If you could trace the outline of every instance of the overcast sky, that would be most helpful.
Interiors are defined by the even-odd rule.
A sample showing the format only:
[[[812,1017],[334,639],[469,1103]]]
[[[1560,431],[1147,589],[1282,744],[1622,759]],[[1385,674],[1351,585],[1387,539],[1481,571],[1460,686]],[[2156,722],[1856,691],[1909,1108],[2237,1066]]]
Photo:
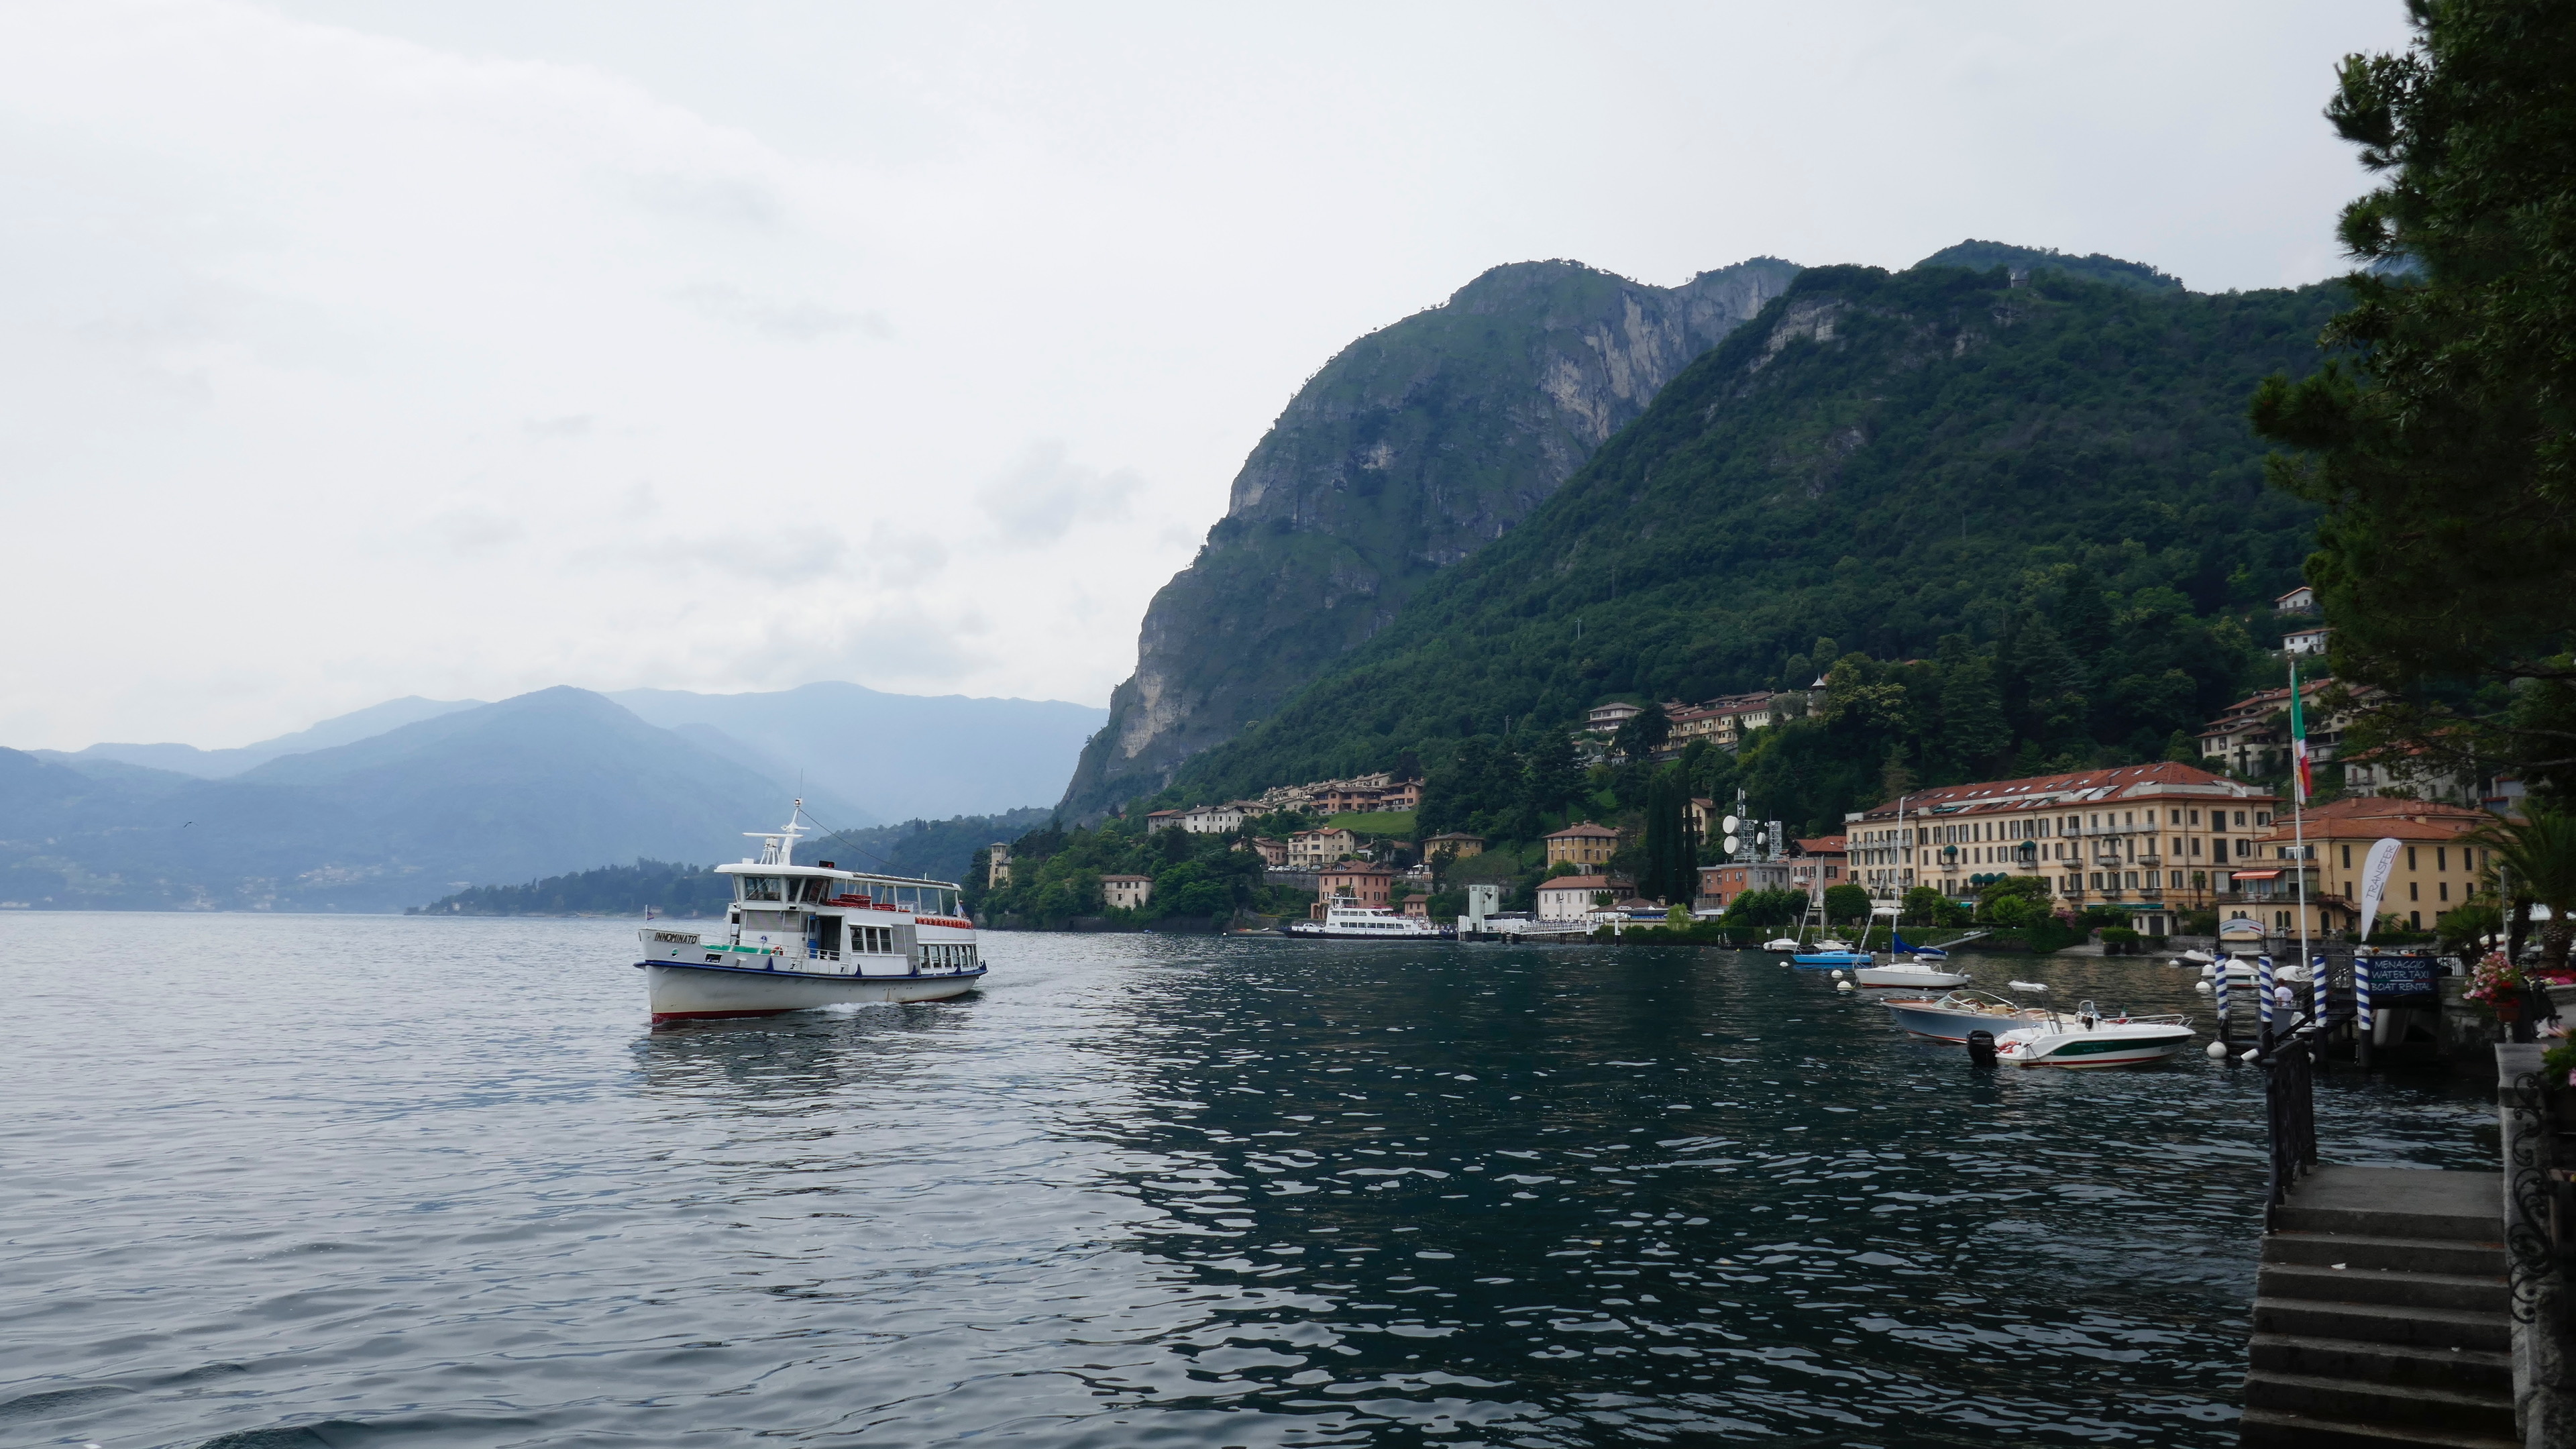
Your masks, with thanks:
[[[104,739],[236,745],[399,694],[494,698],[552,684],[735,691],[841,678],[888,690],[1101,701],[1131,667],[1141,609],[1222,512],[1233,472],[1297,386],[1342,345],[1509,261],[1566,256],[1660,285],[1755,255],[1900,267],[1965,236],[2137,258],[2207,291],[2302,283],[2337,273],[2332,214],[2365,183],[2318,116],[2339,55],[2404,42],[2397,0],[2310,3],[1163,6],[455,1],[65,3],[0,6],[0,317],[1,745],[74,748]]]

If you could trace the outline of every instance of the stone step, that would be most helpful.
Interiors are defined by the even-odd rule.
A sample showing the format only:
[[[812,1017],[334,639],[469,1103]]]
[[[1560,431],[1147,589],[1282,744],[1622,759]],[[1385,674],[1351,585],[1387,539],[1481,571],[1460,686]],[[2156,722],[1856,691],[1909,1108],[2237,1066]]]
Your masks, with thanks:
[[[2464,1391],[2490,1390],[2510,1395],[2512,1378],[2510,1353],[2256,1332],[2248,1343],[2251,1367],[2259,1371],[2400,1385],[2418,1385]]]
[[[2511,1391],[2371,1383],[2343,1378],[2281,1373],[2256,1368],[2248,1374],[2245,1388],[2246,1404],[2344,1422],[2396,1425],[2429,1425],[2451,1430],[2510,1436],[2515,1428]]]
[[[2453,1309],[2503,1314],[2508,1309],[2509,1287],[2505,1277],[2320,1267],[2286,1264],[2264,1264],[2258,1271],[2257,1296],[2276,1298],[2306,1298],[2325,1302],[2389,1304],[2417,1308]]]
[[[2504,1313],[2319,1300],[2305,1297],[2282,1298],[2258,1295],[2253,1302],[2253,1328],[2256,1333],[2309,1338],[2345,1339],[2363,1342],[2502,1353],[2511,1352],[2510,1322]]]
[[[2324,1267],[2343,1265],[2348,1269],[2413,1271],[2503,1278],[2508,1270],[2502,1242],[2476,1242],[2337,1233],[2274,1231],[2263,1238],[2262,1262]]]
[[[2239,1419],[2240,1444],[2251,1446],[2276,1446],[2280,1449],[2521,1449],[2521,1442],[2509,1434],[2497,1435],[2424,1425],[2340,1421],[2280,1410],[2248,1406]]]
[[[2472,1212],[2302,1205],[2295,1198],[2291,1204],[2272,1209],[2269,1226],[2275,1230],[2372,1235],[2474,1242],[2496,1242],[2502,1237],[2501,1203],[2495,1209]]]

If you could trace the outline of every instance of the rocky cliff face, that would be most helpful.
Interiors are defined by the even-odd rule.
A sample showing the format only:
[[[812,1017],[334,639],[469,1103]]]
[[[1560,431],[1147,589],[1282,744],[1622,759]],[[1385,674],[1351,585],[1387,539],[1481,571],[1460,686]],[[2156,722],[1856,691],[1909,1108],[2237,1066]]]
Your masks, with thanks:
[[[1526,517],[1683,368],[1786,289],[1798,267],[1760,258],[1669,288],[1646,287],[1572,262],[1523,263],[1490,270],[1443,304],[1359,340],[1333,359],[1301,390],[1249,457],[1200,556],[1156,595],[1141,626],[1138,671],[1113,694],[1109,723],[1087,745],[1062,805],[1067,816],[1087,816],[1162,787],[1185,759],[1225,741],[1269,712],[1334,659],[1381,630],[1422,579],[1469,556]]]

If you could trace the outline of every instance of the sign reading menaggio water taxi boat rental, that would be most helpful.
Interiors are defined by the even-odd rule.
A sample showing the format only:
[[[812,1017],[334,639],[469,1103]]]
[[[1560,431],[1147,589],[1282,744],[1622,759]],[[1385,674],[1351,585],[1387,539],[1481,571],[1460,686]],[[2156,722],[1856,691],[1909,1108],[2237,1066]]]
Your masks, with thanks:
[[[2369,957],[2373,1008],[2416,1005],[2437,1005],[2439,1001],[2438,962],[2432,955],[2376,955]]]

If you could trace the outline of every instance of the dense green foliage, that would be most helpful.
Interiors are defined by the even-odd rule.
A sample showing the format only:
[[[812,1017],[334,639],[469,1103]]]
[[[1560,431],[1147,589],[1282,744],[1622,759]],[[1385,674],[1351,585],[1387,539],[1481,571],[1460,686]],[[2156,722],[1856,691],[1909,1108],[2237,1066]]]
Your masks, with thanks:
[[[1263,884],[1263,861],[1238,834],[1195,834],[1174,827],[1148,833],[1140,818],[1112,819],[1095,829],[1050,824],[1011,841],[1011,880],[997,890],[985,887],[988,851],[976,851],[965,889],[966,908],[999,926],[1053,929],[1080,921],[1135,925],[1172,921],[1222,923],[1239,913],[1303,914],[1312,894]],[[1100,885],[1102,875],[1148,876],[1154,882],[1145,907],[1134,912],[1108,907]]]
[[[2030,248],[1988,241],[1968,240],[1934,253],[1916,265],[1953,267],[1982,272],[1998,267],[2029,272],[2051,268],[2086,280],[2157,292],[2182,290],[2182,281],[2150,266],[2097,253],[2080,257],[2043,248]]]
[[[1763,686],[1803,686],[1850,654],[1887,663],[1853,667],[1815,732],[1784,731],[1769,783],[1797,791],[1795,807],[1757,800],[1755,810],[1823,826],[1883,789],[1890,744],[1913,779],[2161,756],[2176,729],[2195,728],[2239,695],[2273,595],[2294,581],[2314,511],[2262,485],[2262,453],[2237,403],[2266,372],[2304,370],[2340,293],[2327,287],[2215,297],[2096,284],[2045,269],[2017,288],[2000,272],[1837,268],[1805,272],[1784,297],[1685,372],[1522,527],[1424,587],[1391,627],[1265,722],[1190,764],[1166,799],[1224,798],[1278,782],[1353,773],[1417,747],[1438,778],[1474,738],[1526,759],[1603,697],[1694,699]],[[1503,809],[1486,796],[1439,811]]]
[[[2348,57],[2327,116],[2384,183],[2346,208],[2339,232],[2350,254],[2371,266],[2348,281],[2355,304],[2326,330],[2350,359],[2302,382],[2275,376],[2256,395],[2253,417],[2265,434],[2306,454],[2275,460],[2274,481],[2326,510],[2308,572],[2335,627],[2332,656],[2338,676],[2398,692],[2374,731],[2479,773],[2504,763],[2554,794],[2576,791],[2576,420],[2576,70],[2576,8],[2546,0],[2413,0],[2416,41],[2405,54]]]
[[[515,886],[494,885],[471,888],[443,898],[428,906],[407,909],[406,914],[496,916],[641,915],[648,910],[667,917],[724,917],[732,896],[731,880],[703,867],[640,859],[632,865],[613,866],[545,878]]]

